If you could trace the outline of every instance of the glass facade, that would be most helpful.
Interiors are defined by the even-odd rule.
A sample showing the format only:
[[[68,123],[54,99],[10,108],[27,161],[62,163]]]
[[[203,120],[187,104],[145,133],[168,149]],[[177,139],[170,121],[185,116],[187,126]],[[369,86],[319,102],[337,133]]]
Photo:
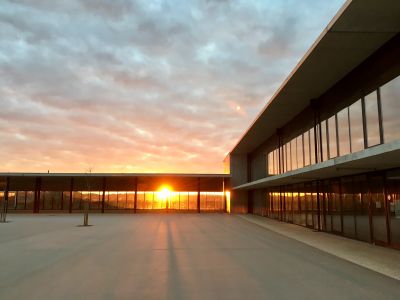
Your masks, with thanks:
[[[384,132],[384,142],[389,142],[400,139],[400,120],[399,116],[400,96],[400,76],[384,85],[380,89],[380,97],[382,105],[382,116]]]
[[[364,97],[365,113],[366,132],[367,142],[367,146],[370,147],[376,145],[380,143],[379,124],[379,111],[378,96],[377,98],[378,93],[375,91]]]
[[[349,120],[351,151],[349,152],[357,152],[364,149],[364,143],[363,126],[362,107],[362,103],[360,98],[359,100],[352,104],[349,108]]]
[[[326,119],[316,123],[315,127],[308,128],[303,133],[271,151],[267,154],[268,170],[269,175],[280,174],[340,156],[360,151],[366,148],[400,139],[400,118],[398,117],[400,106],[400,76],[370,93]]]
[[[68,212],[71,206],[71,211],[83,211],[87,204],[90,211],[101,211],[104,197],[104,209],[107,211],[125,211],[134,210],[135,206],[135,192],[129,191],[105,191],[104,194],[100,191],[73,191],[72,193],[63,191],[40,191],[39,206],[39,211],[61,211]],[[157,191],[138,191],[137,194],[136,206],[137,210],[163,210],[167,209],[179,211],[198,211],[197,205],[198,192],[189,191],[178,192],[172,191],[167,194]],[[8,196],[8,211],[33,211],[35,191],[9,191]],[[224,192],[215,192],[201,191],[199,195],[200,197],[200,211],[219,212],[225,211],[226,202]],[[0,195],[0,207],[4,200],[4,191]]]
[[[263,205],[255,213],[275,219],[311,228],[317,230],[334,233],[343,236],[377,244],[389,246],[400,249],[400,169],[390,170],[390,171],[370,173],[360,175],[350,176],[270,188],[266,190]]]

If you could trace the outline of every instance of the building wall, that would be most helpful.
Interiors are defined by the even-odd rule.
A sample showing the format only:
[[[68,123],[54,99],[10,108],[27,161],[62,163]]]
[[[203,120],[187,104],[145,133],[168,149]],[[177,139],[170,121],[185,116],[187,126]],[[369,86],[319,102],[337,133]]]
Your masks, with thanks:
[[[400,168],[379,172],[370,172],[352,176],[346,176],[317,181],[283,186],[253,191],[254,214],[264,216],[317,230],[328,232],[363,241],[400,249]]]
[[[400,61],[397,56],[400,51],[400,34],[396,36],[370,57],[317,99],[310,99],[310,105],[284,126],[278,130],[278,136],[266,137],[265,141],[260,141],[260,146],[250,154],[250,165],[255,167],[251,174],[251,181],[270,175],[281,173],[350,153],[356,152],[375,145],[391,141],[400,138],[397,129],[400,125],[395,111],[399,112],[400,82]],[[269,155],[264,164],[260,163],[261,157]],[[270,153],[273,148],[277,149],[274,154],[275,160]]]
[[[310,104],[294,118],[276,132],[275,136],[267,136],[253,152],[247,154],[250,171],[247,182],[283,173],[351,153],[361,152],[368,148],[400,140],[400,58],[400,34],[396,36],[316,99],[310,99]],[[362,169],[358,175],[337,177],[324,180],[313,179],[299,184],[272,187],[265,189],[249,189],[247,201],[248,212],[303,226],[385,246],[400,248],[400,170],[388,165],[386,171],[376,172],[366,172]],[[267,157],[263,165],[261,156]],[[240,202],[240,206],[245,207],[246,203]],[[235,181],[233,187],[238,186]]]
[[[232,186],[237,186],[242,184],[248,182],[248,158],[247,154],[242,155],[238,154],[232,154],[230,157],[230,168],[231,182]]]
[[[231,213],[236,213],[241,214],[248,213],[248,191],[244,190],[233,190],[231,193]]]

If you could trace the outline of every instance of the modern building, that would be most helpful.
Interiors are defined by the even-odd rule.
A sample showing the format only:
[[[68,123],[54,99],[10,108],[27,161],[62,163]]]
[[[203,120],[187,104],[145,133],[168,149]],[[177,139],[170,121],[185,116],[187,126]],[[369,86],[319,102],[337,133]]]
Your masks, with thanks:
[[[154,210],[189,211],[211,211],[255,214],[376,244],[400,248],[400,0],[348,0],[312,46],[228,155],[226,161],[231,175],[215,174],[41,174],[0,173],[0,201],[4,210],[36,213],[46,211],[81,212],[87,205],[92,212],[122,211],[131,212]]]
[[[251,213],[376,244],[400,248],[400,33],[400,1],[353,0],[347,1],[288,77],[229,154],[227,160],[230,166],[232,190],[231,211],[239,213]]]
[[[133,212],[156,211],[205,212],[222,212],[229,211],[229,175],[225,174],[119,174],[104,173],[86,174],[79,173],[75,174],[39,173],[1,173],[0,178],[0,185],[1,191],[0,196],[1,210],[9,212],[31,212],[35,213],[44,212],[81,212],[86,209],[95,212]]]

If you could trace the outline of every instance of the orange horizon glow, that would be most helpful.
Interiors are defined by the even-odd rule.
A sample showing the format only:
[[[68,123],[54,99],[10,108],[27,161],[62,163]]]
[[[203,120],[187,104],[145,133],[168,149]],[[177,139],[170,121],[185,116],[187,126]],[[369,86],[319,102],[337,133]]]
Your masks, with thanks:
[[[172,188],[168,185],[165,185],[165,184],[161,186],[158,191],[158,195],[163,201],[167,201],[168,198],[170,198],[172,192]]]

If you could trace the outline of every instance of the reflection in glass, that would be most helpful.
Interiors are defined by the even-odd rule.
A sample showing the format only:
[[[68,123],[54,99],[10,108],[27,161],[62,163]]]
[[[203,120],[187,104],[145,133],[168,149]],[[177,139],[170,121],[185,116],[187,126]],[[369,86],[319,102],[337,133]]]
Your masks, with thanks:
[[[297,155],[297,166],[298,168],[302,168],[304,166],[303,157],[303,135],[299,135],[296,139]]]
[[[321,161],[324,161],[328,159],[327,139],[327,137],[326,132],[327,134],[326,127],[326,120],[322,121],[320,125],[321,127],[321,140],[322,146],[321,144],[322,150],[322,156]]]
[[[297,169],[297,152],[296,143],[296,139],[292,139],[290,143],[291,145],[291,158],[292,168],[293,170]]]
[[[291,151],[290,142],[285,144],[285,153],[286,153],[285,157],[286,167],[286,171],[290,171],[292,170],[291,161]]]
[[[400,108],[400,75],[380,88],[380,92],[381,98],[383,119],[384,139],[385,142],[389,142],[400,139],[400,120],[399,116]]]
[[[387,231],[386,224],[385,207],[384,186],[383,187],[384,182],[383,177],[379,176],[371,176],[369,181],[372,218],[373,238],[375,242],[387,242]]]
[[[353,181],[351,177],[349,178],[342,178],[341,186],[342,190],[342,207],[343,229],[343,235],[349,237],[356,238],[356,225],[355,220],[356,222],[355,211],[355,206],[353,194]]]
[[[338,129],[339,149],[339,155],[345,155],[350,153],[350,144],[349,127],[348,112],[348,108],[346,108],[342,110],[337,114],[338,125]]]
[[[288,193],[285,193],[285,201],[286,217],[286,221],[292,223],[293,221],[293,214],[292,205],[293,203],[292,194],[291,192],[286,192]],[[289,188],[288,188],[288,191],[291,189]]]
[[[303,226],[306,226],[306,194],[304,192],[300,192],[299,194],[300,208],[301,210],[299,223]]]
[[[352,104],[349,108],[350,120],[351,142],[351,149],[352,153],[360,151],[364,149],[364,140],[363,129],[362,112],[362,108],[361,99],[358,100],[358,101]]]
[[[310,159],[311,164],[315,164],[316,163],[315,158],[315,141],[314,130],[312,127],[309,131],[309,139],[310,155],[311,161]]]
[[[304,140],[304,164],[305,166],[310,165],[310,146],[309,137],[309,133],[310,132],[306,131],[303,136]]]
[[[268,174],[273,174],[273,163],[272,152],[269,152],[267,155],[267,164]]]
[[[328,130],[329,136],[328,134],[329,140],[329,158],[333,158],[337,156],[337,141],[336,124],[336,120],[335,116],[333,116],[328,119]]]
[[[364,241],[369,242],[371,241],[370,235],[369,216],[369,196],[368,191],[367,180],[366,176],[361,175],[354,177],[353,186],[353,190],[355,203],[356,217],[356,232],[357,238]]]
[[[300,225],[300,210],[299,193],[297,192],[297,188],[296,188],[294,193],[293,191],[293,198],[292,196],[293,203],[292,208],[293,206],[293,223]]]
[[[365,104],[367,135],[367,143],[368,147],[370,147],[376,145],[380,143],[379,126],[378,110],[377,93],[376,91],[375,91],[364,97]]]
[[[395,246],[400,247],[400,170],[396,170],[388,172],[387,177],[387,182],[388,186],[387,190],[387,194],[388,210],[390,227],[391,239],[391,244]]]

